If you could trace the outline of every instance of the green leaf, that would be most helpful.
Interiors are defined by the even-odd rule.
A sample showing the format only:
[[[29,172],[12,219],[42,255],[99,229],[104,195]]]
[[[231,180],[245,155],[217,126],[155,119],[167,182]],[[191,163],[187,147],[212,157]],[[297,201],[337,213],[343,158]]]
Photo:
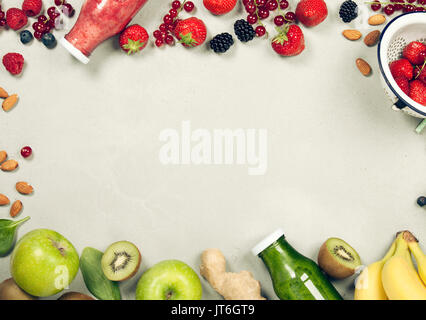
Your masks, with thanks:
[[[180,38],[179,43],[185,44],[186,45],[190,47],[194,47],[198,45],[198,40],[197,42],[194,38],[193,40],[192,33],[190,32],[184,35],[181,32],[180,34],[181,40]]]
[[[83,251],[80,260],[80,268],[82,272],[84,281],[89,291],[97,298],[101,300],[121,300],[121,295],[118,283],[111,281],[105,277],[101,265],[101,261],[103,254],[102,252],[96,249],[90,247],[86,247]]]
[[[142,42],[142,40],[141,39],[137,40],[128,39],[128,43],[124,45],[123,46],[124,49],[128,50],[127,52],[129,55],[140,51],[141,47],[142,48],[146,42]]]
[[[23,219],[18,221],[17,221],[5,219],[0,219],[0,256],[4,256],[8,254],[12,249],[14,245],[16,236],[16,230],[19,225],[30,219],[30,217],[27,217]]]

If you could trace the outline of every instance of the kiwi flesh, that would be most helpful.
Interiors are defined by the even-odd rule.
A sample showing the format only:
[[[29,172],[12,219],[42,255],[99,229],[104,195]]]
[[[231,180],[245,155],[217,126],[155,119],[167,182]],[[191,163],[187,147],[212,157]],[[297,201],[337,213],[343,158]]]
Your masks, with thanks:
[[[36,300],[36,298],[28,294],[21,289],[20,288],[13,279],[14,278],[10,278],[5,280],[0,284],[0,300]]]
[[[356,250],[343,240],[338,238],[329,238],[324,242],[319,251],[318,258],[318,263],[321,268],[330,276],[337,279],[343,279],[348,277],[354,274],[356,269],[361,265],[361,260]]]
[[[60,300],[95,300],[95,299],[85,294],[77,292],[67,292],[57,299]]]
[[[128,241],[120,241],[112,244],[106,249],[102,257],[101,262],[102,269],[105,275],[109,280],[114,281],[121,281],[126,280],[130,278],[136,274],[139,268],[141,261],[141,255],[137,247],[132,243]]]

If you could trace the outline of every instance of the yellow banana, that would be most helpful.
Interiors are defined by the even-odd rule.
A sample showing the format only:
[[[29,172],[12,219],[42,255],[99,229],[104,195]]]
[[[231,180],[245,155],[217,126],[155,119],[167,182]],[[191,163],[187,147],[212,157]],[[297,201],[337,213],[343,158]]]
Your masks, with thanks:
[[[424,285],[426,285],[426,256],[422,251],[420,247],[417,239],[409,232],[405,231],[403,235],[404,240],[408,243],[409,250],[410,250],[414,257],[417,263],[418,273],[423,282]]]
[[[373,263],[364,269],[358,277],[356,282],[354,300],[389,300],[384,290],[382,283],[382,279],[381,275],[384,264],[391,258],[395,251],[396,245],[396,240],[392,244],[392,245],[382,260]]]
[[[419,277],[416,271],[407,259],[408,243],[403,239],[404,232],[398,235],[396,241],[396,249],[394,255],[384,264],[382,272],[382,283],[386,294],[390,300],[426,300],[426,289]]]

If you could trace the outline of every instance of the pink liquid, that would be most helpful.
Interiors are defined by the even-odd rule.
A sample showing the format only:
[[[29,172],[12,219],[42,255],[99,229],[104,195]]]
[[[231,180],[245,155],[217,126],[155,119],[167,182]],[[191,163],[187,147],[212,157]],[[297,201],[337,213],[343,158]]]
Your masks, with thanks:
[[[81,9],[80,14],[76,23],[69,33],[64,38],[86,56],[90,56],[93,50],[102,42],[108,38],[122,31],[125,27],[146,2],[148,0],[86,0]]]

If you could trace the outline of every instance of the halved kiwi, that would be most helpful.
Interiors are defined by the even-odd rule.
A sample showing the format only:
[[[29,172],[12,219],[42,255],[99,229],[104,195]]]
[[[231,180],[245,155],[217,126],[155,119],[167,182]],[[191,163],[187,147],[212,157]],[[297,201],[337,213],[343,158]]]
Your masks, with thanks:
[[[122,281],[130,278],[136,274],[139,268],[141,261],[141,255],[137,247],[132,243],[128,241],[120,241],[112,244],[107,248],[102,257],[101,262],[102,269],[105,275],[109,280],[114,281]]]
[[[95,300],[95,299],[85,294],[77,292],[67,292],[57,299],[60,300]]]
[[[324,242],[320,249],[318,256],[318,264],[326,273],[332,277],[339,279],[343,279],[353,275],[357,267],[361,266],[361,260],[356,250],[343,240],[338,238],[330,238]]]
[[[11,278],[4,280],[0,285],[0,300],[35,300],[36,298],[32,296],[31,296],[18,287],[18,286],[15,281]]]

